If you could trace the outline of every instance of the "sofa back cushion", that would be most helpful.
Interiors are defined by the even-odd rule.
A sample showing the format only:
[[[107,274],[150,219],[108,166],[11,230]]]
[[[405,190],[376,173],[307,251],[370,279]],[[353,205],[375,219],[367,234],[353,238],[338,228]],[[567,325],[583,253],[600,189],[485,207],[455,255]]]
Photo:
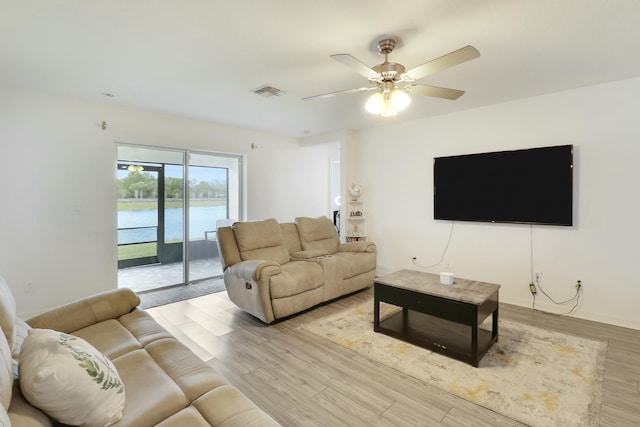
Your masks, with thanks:
[[[276,219],[266,219],[266,220],[246,222],[235,222],[232,227],[242,260],[267,260],[276,262],[282,265],[290,261],[289,253],[284,245],[281,228]]]
[[[324,250],[329,254],[335,254],[340,243],[338,234],[332,222],[326,217],[311,218],[305,217],[300,217],[295,220],[303,251],[320,249]]]
[[[110,290],[74,301],[58,307],[54,310],[48,311],[30,318],[26,322],[33,328],[47,329],[52,328],[61,332],[71,333],[99,322],[117,318],[134,310],[140,303],[140,298],[136,293],[127,288],[119,288]]]
[[[290,255],[297,252],[302,251],[302,248],[296,225],[293,223],[280,223],[281,228],[283,237],[283,242]]]
[[[217,228],[217,244],[223,271],[228,267],[242,261],[233,230],[231,226]]]

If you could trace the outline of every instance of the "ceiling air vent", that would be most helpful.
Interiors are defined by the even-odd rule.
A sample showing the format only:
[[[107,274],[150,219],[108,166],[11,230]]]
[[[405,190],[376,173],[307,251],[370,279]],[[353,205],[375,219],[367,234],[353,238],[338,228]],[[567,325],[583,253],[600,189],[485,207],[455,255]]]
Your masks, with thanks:
[[[264,85],[256,89],[252,90],[252,92],[260,96],[265,98],[269,98],[275,96],[282,96],[285,92],[279,89],[269,85]]]

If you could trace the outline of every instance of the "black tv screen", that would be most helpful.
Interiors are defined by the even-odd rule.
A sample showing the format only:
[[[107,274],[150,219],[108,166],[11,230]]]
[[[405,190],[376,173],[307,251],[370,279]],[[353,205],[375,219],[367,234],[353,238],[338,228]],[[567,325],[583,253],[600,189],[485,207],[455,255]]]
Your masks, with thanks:
[[[451,220],[539,224],[571,226],[573,215],[572,209],[573,191],[573,145],[557,146],[434,158],[434,219]]]

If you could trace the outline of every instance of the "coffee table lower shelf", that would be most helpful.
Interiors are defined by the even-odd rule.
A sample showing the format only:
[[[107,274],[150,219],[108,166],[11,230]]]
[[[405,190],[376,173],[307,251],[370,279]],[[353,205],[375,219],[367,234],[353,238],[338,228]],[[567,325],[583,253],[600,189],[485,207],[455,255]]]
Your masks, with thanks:
[[[404,309],[399,312],[381,321],[375,331],[427,349],[465,362],[474,364],[474,358],[471,340],[471,326],[458,323],[412,310]],[[483,356],[497,339],[497,335],[493,335],[491,331],[480,328],[478,332],[478,347],[480,351],[478,360]]]

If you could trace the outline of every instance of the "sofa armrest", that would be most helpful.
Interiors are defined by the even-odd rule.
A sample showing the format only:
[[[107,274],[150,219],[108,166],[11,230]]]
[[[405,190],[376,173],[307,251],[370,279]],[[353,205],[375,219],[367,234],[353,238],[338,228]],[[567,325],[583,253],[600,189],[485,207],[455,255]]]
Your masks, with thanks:
[[[373,242],[361,241],[356,242],[352,242],[340,243],[338,247],[338,252],[361,252],[376,253],[377,249],[375,244]]]
[[[267,278],[267,277],[275,275],[281,272],[280,264],[274,261],[260,260],[250,260],[239,262],[228,267],[229,273],[234,275],[248,282],[253,281],[257,282]]]
[[[115,319],[130,312],[140,304],[140,300],[137,294],[128,288],[122,288],[108,291],[69,303],[28,319],[27,323],[34,328],[40,328],[53,329],[61,332],[70,333],[99,322],[110,319]]]
[[[321,249],[317,249],[313,250],[308,250],[295,252],[291,254],[291,260],[307,260],[328,255],[328,251]]]
[[[236,263],[228,267],[224,272],[224,279],[225,285],[229,299],[239,307],[266,323],[270,323],[275,319],[271,303],[270,284],[271,277],[281,273],[281,265],[274,261],[260,260],[248,260]]]

